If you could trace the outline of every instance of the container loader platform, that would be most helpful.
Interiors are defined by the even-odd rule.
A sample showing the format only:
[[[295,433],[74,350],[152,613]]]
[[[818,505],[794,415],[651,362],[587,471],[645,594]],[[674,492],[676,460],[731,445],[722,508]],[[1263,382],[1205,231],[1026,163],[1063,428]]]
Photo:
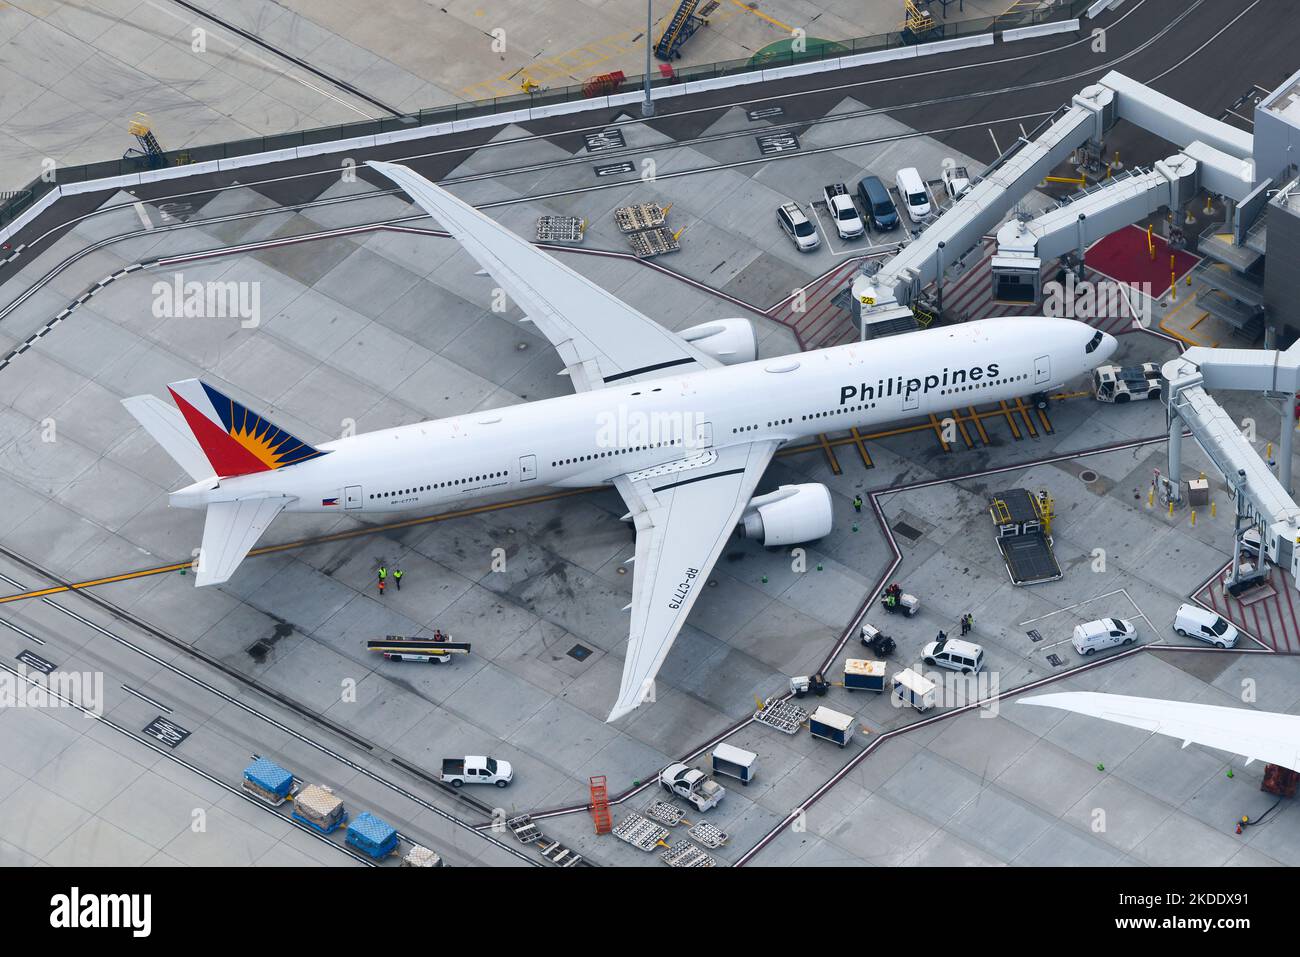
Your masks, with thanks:
[[[1051,535],[1053,512],[1053,501],[1045,490],[1034,495],[1023,489],[1010,489],[1005,491],[994,493],[989,510],[997,533],[997,542],[1011,581],[1015,585],[1029,585],[1059,580],[1063,574],[1054,554]]]

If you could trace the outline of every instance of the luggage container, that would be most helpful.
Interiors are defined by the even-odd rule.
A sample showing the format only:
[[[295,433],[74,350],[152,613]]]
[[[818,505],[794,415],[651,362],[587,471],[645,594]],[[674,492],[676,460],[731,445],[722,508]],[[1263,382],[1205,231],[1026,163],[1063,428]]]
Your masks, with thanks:
[[[395,828],[368,811],[363,811],[347,826],[346,843],[355,847],[375,859],[381,859],[389,855],[398,847],[398,837]]]
[[[400,867],[441,867],[445,865],[440,855],[430,849],[414,844],[404,857],[401,863]]]
[[[880,661],[861,659],[845,659],[844,686],[847,690],[865,690],[874,691],[879,693],[885,690],[886,666],[884,662]]]
[[[326,834],[330,834],[347,821],[348,817],[342,801],[336,797],[327,786],[310,784],[303,787],[294,799],[292,817]]]
[[[892,676],[892,696],[897,702],[913,707],[919,712],[924,712],[935,706],[937,698],[937,685],[912,669],[905,669]]]
[[[854,720],[852,716],[841,713],[825,707],[820,707],[809,716],[810,732],[813,736],[834,742],[841,747],[845,746],[852,737]]]
[[[740,780],[746,786],[754,777],[757,758],[755,753],[721,742],[714,749],[712,756],[712,766],[715,774],[724,774]]]
[[[293,794],[293,774],[265,758],[259,758],[244,770],[242,785],[245,791],[273,806],[279,806]]]

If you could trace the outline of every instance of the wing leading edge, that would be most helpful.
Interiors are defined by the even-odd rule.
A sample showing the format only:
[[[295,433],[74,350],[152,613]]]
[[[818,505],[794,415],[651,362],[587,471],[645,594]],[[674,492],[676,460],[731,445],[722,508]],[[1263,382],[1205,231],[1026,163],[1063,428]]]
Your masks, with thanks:
[[[661,468],[619,477],[613,482],[629,507],[637,530],[630,631],[619,695],[607,721],[614,721],[653,697],[654,679],[777,447],[778,442],[757,442],[703,452],[692,466],[685,464],[676,471],[666,472]]]
[[[635,381],[675,371],[694,371],[719,367],[720,363],[581,275],[405,166],[368,160],[368,165],[397,184],[479,263],[557,349],[576,388],[583,392],[603,387],[606,383]]]
[[[1246,757],[1250,761],[1259,760],[1291,769],[1300,769],[1300,716],[1229,707],[1092,692],[1062,692],[1022,699],[1021,704],[1057,708],[1180,739],[1184,746],[1194,743]]]

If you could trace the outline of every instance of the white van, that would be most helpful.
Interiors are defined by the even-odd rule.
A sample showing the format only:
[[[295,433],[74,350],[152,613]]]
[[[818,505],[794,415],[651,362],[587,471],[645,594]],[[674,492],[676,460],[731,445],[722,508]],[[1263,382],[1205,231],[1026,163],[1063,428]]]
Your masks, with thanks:
[[[916,168],[909,167],[897,170],[895,184],[909,218],[915,223],[919,223],[931,213],[930,197],[925,184]]]
[[[1104,649],[1133,643],[1137,638],[1137,630],[1131,621],[1115,618],[1107,618],[1079,624],[1074,629],[1071,641],[1078,654],[1087,656]]]
[[[922,648],[922,660],[928,666],[938,666],[968,674],[976,674],[982,669],[984,662],[984,651],[980,645],[960,639],[945,638],[941,641],[932,641]]]
[[[1181,636],[1199,639],[1221,648],[1227,648],[1236,646],[1239,635],[1238,630],[1229,622],[1215,613],[1191,604],[1182,604],[1177,611],[1173,625],[1175,631]]]

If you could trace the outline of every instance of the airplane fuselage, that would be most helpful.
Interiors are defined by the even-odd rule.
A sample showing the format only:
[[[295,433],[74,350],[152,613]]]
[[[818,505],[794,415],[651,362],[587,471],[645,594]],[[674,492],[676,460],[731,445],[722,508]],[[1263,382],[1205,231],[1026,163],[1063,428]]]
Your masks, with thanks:
[[[1047,391],[1091,369],[1114,353],[1114,339],[1073,320],[1030,317],[986,320],[623,385],[357,435],[317,446],[327,454],[288,468],[199,483],[171,494],[171,505],[190,508],[255,495],[287,497],[286,511],[380,513],[438,506],[487,495],[502,495],[542,487],[583,487],[610,483],[616,476],[707,453],[710,448],[770,439],[787,442],[822,433],[864,428]]]

